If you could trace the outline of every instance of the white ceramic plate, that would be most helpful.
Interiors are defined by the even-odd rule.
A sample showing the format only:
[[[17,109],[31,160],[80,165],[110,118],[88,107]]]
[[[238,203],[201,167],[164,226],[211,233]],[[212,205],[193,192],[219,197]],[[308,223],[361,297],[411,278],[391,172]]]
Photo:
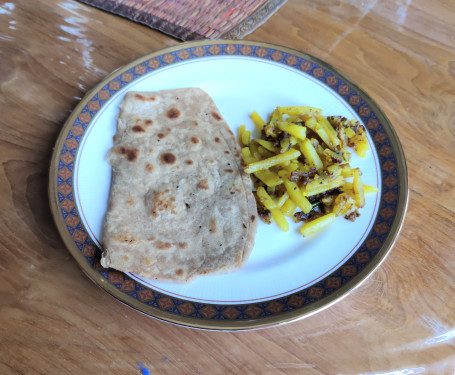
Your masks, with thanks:
[[[218,41],[181,44],[178,48],[159,51],[134,62],[112,74],[83,99],[67,123],[57,144],[51,175],[53,210],[59,228],[73,254],[85,256],[83,260],[76,256],[83,268],[95,281],[124,302],[152,316],[195,327],[230,329],[261,326],[292,320],[324,307],[358,284],[379,264],[389,250],[399,230],[407,201],[406,168],[400,145],[387,119],[366,94],[339,73],[320,61],[299,52],[275,46],[251,42]],[[266,119],[276,106],[307,105],[322,108],[324,115],[340,115],[361,121],[366,125],[371,150],[365,159],[353,154],[351,166],[362,168],[364,184],[378,187],[378,193],[368,195],[360,216],[354,223],[339,217],[327,230],[308,238],[303,238],[298,231],[301,225],[292,223],[290,231],[285,234],[274,225],[260,223],[251,257],[241,270],[223,275],[203,276],[188,284],[177,284],[144,279],[133,274],[122,274],[114,270],[103,270],[97,263],[102,237],[102,226],[107,207],[112,170],[104,157],[112,145],[119,105],[127,91],[153,91],[181,87],[199,87],[207,91],[236,135],[241,124],[254,131],[249,115],[254,110]],[[262,314],[244,312],[264,306],[280,304],[282,308],[270,309],[262,308]],[[303,302],[288,303],[292,297],[305,297]],[[395,189],[397,194],[388,199],[384,197]],[[150,300],[142,298],[140,292],[153,296]],[[389,179],[385,188],[383,182],[390,175],[396,180]],[[380,231],[376,227],[385,223],[387,227]],[[87,258],[87,246],[94,248]],[[212,310],[205,317],[201,309]],[[68,225],[68,217],[78,218]],[[182,311],[182,304],[189,308]]]

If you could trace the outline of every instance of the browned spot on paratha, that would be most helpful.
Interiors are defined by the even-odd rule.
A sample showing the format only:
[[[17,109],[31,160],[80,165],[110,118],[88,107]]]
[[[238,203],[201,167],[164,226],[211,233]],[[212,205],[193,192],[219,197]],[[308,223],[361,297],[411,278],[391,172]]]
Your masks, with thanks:
[[[132,130],[133,132],[138,133],[144,132],[146,131],[142,126],[138,125],[137,125],[133,127]]]
[[[180,116],[180,112],[177,108],[173,108],[169,110],[166,115],[169,119],[176,119]]]
[[[118,153],[125,156],[126,157],[128,161],[132,162],[136,161],[139,153],[139,150],[134,148],[135,149],[130,149],[122,146],[118,150],[117,148],[117,153]]]
[[[155,101],[156,99],[156,97],[154,96],[144,96],[140,94],[135,94],[135,98],[138,100],[143,101]]]
[[[225,172],[229,173],[233,173],[234,171],[231,169],[224,169]]]
[[[215,139],[215,142],[220,143],[221,141],[222,140],[218,137],[215,137],[214,141]]]
[[[184,273],[183,269],[177,269],[175,272],[177,276],[181,276],[179,277],[183,276]]]
[[[177,214],[175,203],[175,197],[169,195],[169,190],[167,189],[163,191],[156,193],[153,198],[151,207],[151,211],[150,213],[152,217],[158,217],[160,212],[169,212],[173,214]]]
[[[193,160],[187,160],[186,159],[185,164],[189,165],[193,165],[194,164]]]
[[[219,121],[223,118],[218,114],[219,113],[213,112],[211,113],[214,118]]]
[[[208,179],[206,179],[199,181],[199,182],[197,186],[199,189],[208,190],[210,189],[208,188],[210,188]]]
[[[149,126],[153,125],[153,120],[149,119],[148,119],[146,120],[145,121],[145,125]]]
[[[154,169],[153,165],[151,163],[147,163],[145,167],[146,170],[150,172],[152,172]]]
[[[125,233],[118,234],[114,236],[113,235],[113,240],[119,242],[129,244],[135,243],[137,240],[131,233],[127,232]]]
[[[170,153],[166,153],[161,156],[161,162],[164,164],[174,164],[176,161],[176,156],[174,154]]]
[[[216,233],[217,229],[217,227],[216,218],[211,218],[210,222],[209,231],[212,233]]]
[[[191,139],[190,139],[192,143],[196,144],[200,142],[199,138],[195,137],[191,137]]]
[[[156,248],[160,250],[167,250],[171,248],[172,248],[172,244],[168,242],[158,241],[155,244]]]
[[[187,242],[179,242],[177,246],[179,247],[177,248],[184,249],[188,248],[188,246],[189,246]]]

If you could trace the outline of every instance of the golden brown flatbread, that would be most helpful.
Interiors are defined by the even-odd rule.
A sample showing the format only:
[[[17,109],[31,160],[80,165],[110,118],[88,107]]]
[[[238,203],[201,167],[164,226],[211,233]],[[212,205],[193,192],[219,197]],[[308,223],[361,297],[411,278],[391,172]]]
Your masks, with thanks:
[[[128,92],[121,105],[113,148],[109,151],[108,160],[113,169],[113,177],[104,229],[102,265],[156,280],[186,282],[200,275],[232,271],[244,265],[253,247],[257,223],[257,211],[250,177],[243,172],[241,154],[234,136],[210,96],[198,87],[154,92]]]

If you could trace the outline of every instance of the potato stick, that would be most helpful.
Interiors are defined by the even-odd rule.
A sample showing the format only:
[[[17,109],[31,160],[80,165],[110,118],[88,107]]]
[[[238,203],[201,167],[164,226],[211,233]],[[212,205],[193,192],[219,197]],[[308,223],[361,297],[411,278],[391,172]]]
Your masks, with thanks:
[[[349,178],[354,176],[354,172],[355,168],[351,168],[350,165],[347,164],[342,166],[341,165],[342,175],[345,178]]]
[[[376,193],[378,192],[378,188],[373,186],[367,185],[363,185],[365,195],[366,194]]]
[[[333,210],[332,212],[337,216],[341,216],[345,215],[354,210],[357,208],[356,205],[355,200],[350,195],[346,193],[343,193],[338,195],[335,199],[333,206]]]
[[[291,161],[286,161],[284,162],[277,165],[276,164],[276,168],[280,169],[284,169],[290,165],[291,163]]]
[[[266,124],[266,123],[256,111],[253,111],[250,116],[251,119],[257,128],[258,130],[262,131],[262,130]]]
[[[321,162],[324,157],[324,150],[322,146],[320,145],[318,145],[316,149],[316,151],[321,160]]]
[[[310,141],[311,140],[306,139],[299,143],[300,149],[306,160],[310,165],[310,166],[314,167],[318,170],[322,169],[323,168],[323,164],[318,154],[313,146]]]
[[[330,137],[325,127],[321,124],[314,118],[309,118],[304,124],[312,130],[315,131],[328,147],[333,150],[335,149],[335,146]]]
[[[344,127],[341,127],[337,129],[338,133],[338,137],[340,140],[340,144],[341,148],[346,148],[349,141],[348,142],[348,137],[346,136],[345,129]]]
[[[335,146],[339,146],[340,145],[340,141],[337,133],[333,127],[327,119],[327,118],[321,115],[317,115],[315,116],[318,122],[325,128],[328,135],[331,141]]]
[[[345,162],[349,163],[351,160],[351,153],[345,149],[343,149],[342,152],[343,158],[345,161]]]
[[[251,153],[252,156],[258,160],[255,161],[261,160],[260,155],[258,151],[258,144],[254,142],[251,142],[249,146]]]
[[[335,213],[330,213],[309,222],[302,226],[301,230],[301,234],[305,237],[309,236],[313,234],[318,231],[322,230],[335,221],[336,217]]]
[[[261,170],[263,171],[258,171],[254,173],[255,176],[265,184],[269,187],[274,187],[279,185],[283,183],[283,180],[275,173],[269,170]]]
[[[291,147],[297,145],[299,141],[299,139],[298,138],[291,135],[290,138]],[[306,130],[305,131],[306,133]]]
[[[302,154],[297,150],[290,150],[286,152],[260,161],[249,164],[243,169],[247,173],[252,173],[256,172],[260,170],[264,170],[284,162],[298,158]]]
[[[312,118],[313,118],[313,114],[305,113],[299,116],[299,117],[301,120],[305,122]]]
[[[327,171],[330,175],[330,176],[334,177],[338,176],[342,174],[342,169],[338,164],[334,164],[327,167]]]
[[[283,183],[282,179],[275,173],[271,171],[265,170],[267,171],[259,171],[253,174],[265,184],[270,187],[273,187],[279,185]],[[251,163],[252,163],[258,160],[251,155],[250,149],[248,147],[244,147],[241,151],[242,153],[243,159],[246,164]]]
[[[368,142],[365,140],[358,143],[358,144],[354,146],[354,148],[359,156],[363,158],[366,157],[367,153],[367,152],[370,148]]]
[[[290,142],[290,138],[288,137],[284,137],[280,142],[281,149],[280,152],[283,153],[289,150],[291,146]]]
[[[350,138],[354,137],[356,133],[355,133],[353,129],[349,127],[348,127],[346,128],[345,129],[345,134],[346,134],[348,138]]]
[[[363,184],[364,194],[378,193],[378,188],[373,186],[367,185]],[[349,192],[347,191],[352,191],[353,185],[353,183],[351,182],[345,182],[342,187],[344,191]]]
[[[263,171],[259,171],[253,174],[256,176],[256,177],[269,187],[274,187],[279,185],[283,183],[282,179],[275,173],[271,171],[267,170]],[[242,152],[243,159],[246,164],[254,162],[258,160],[252,156],[249,148],[247,147],[246,147],[241,150]]]
[[[278,127],[279,129],[288,133],[297,138],[302,140],[306,138],[306,128],[303,126],[288,123],[288,122],[283,121],[278,123]]]
[[[278,107],[278,109],[282,114],[286,114],[290,116],[295,116],[307,114],[313,115],[311,114],[318,114],[322,113],[322,110],[318,108],[306,106],[287,106],[283,107]]]
[[[276,155],[272,152],[271,152],[265,148],[261,146],[258,147],[258,152],[262,159],[268,158],[274,156]]]
[[[296,161],[294,160],[287,165],[282,167],[287,171],[290,172],[292,172],[298,169],[299,168],[299,164],[294,162]]]
[[[333,206],[333,203],[335,199],[335,196],[333,195],[325,195],[327,196],[323,196],[320,201],[325,205],[329,206]]]
[[[276,203],[279,208],[281,208],[285,202],[289,197],[289,195],[286,191],[278,200],[277,203]]]
[[[280,151],[281,150],[277,147],[275,147],[273,142],[268,141],[260,139],[254,139],[253,141],[257,143],[266,149],[276,154],[278,154]]]
[[[288,116],[290,117],[286,118],[286,121],[290,123],[294,123],[301,124],[303,120],[302,119],[300,116]]]
[[[334,151],[333,151],[329,149],[325,149],[323,152],[326,161],[328,165],[336,163],[340,164],[344,162],[346,162],[345,161],[342,155],[340,155]]]
[[[249,147],[245,147],[241,149],[242,155],[245,164],[249,164],[254,162],[258,160],[252,156],[251,152]]]
[[[274,201],[267,193],[263,187],[259,187],[257,191],[257,195],[260,201],[264,206],[267,209],[271,212],[273,217],[280,228],[284,231],[289,231],[289,224]]]
[[[316,179],[306,184],[305,189],[302,193],[306,196],[310,196],[323,193],[323,192],[342,186],[345,182],[343,177],[340,175],[333,179],[329,178],[325,179]]]
[[[293,199],[288,198],[285,202],[281,208],[281,212],[286,216],[292,216],[294,213],[296,208],[297,208],[296,204],[291,200]]]
[[[310,138],[309,140],[311,144],[314,147],[312,148],[318,149],[316,148],[321,147],[322,151],[323,151],[322,147],[320,145],[319,141],[315,138]]]
[[[308,213],[312,210],[312,206],[310,202],[305,198],[296,183],[289,180],[289,172],[282,170],[278,174],[283,180],[284,185],[287,192],[292,200],[304,213]]]
[[[360,208],[364,207],[365,203],[364,189],[362,181],[360,176],[360,172],[357,170],[355,171],[354,172],[354,177],[352,189],[354,193],[354,197],[356,202],[356,205]]]
[[[250,143],[250,136],[251,132],[246,130],[242,133],[242,142],[244,146],[248,146]]]
[[[270,123],[274,124],[281,121],[282,119],[282,115],[280,111],[276,109],[272,112],[269,122]]]
[[[321,124],[326,130],[328,134],[335,135],[337,134],[333,127],[327,119],[327,118],[322,115],[315,115],[314,117],[316,118],[317,122]]]
[[[246,146],[243,143],[243,134],[245,131],[245,125],[240,125],[239,130],[239,142],[241,146],[241,147]]]

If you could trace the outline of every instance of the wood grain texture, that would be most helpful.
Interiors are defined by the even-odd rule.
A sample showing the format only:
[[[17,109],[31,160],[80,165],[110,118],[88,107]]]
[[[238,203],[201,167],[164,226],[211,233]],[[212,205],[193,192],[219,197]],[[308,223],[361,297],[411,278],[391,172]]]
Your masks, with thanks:
[[[138,374],[140,361],[154,374],[357,374],[408,373],[451,374],[455,373],[455,198],[455,2],[447,0],[434,1],[376,0],[357,1],[321,0],[290,0],[248,39],[277,43],[304,51],[324,60],[349,76],[369,93],[384,111],[396,129],[407,157],[410,181],[410,203],[402,231],[392,251],[380,268],[363,284],[340,302],[315,315],[294,323],[262,330],[230,333],[192,330],[160,322],[133,311],[102,291],[83,274],[64,247],[52,220],[47,198],[47,177],[52,148],[66,118],[83,95],[111,71],[147,53],[180,42],[154,30],[74,1],[35,0],[0,3],[0,314],[0,374]]]

